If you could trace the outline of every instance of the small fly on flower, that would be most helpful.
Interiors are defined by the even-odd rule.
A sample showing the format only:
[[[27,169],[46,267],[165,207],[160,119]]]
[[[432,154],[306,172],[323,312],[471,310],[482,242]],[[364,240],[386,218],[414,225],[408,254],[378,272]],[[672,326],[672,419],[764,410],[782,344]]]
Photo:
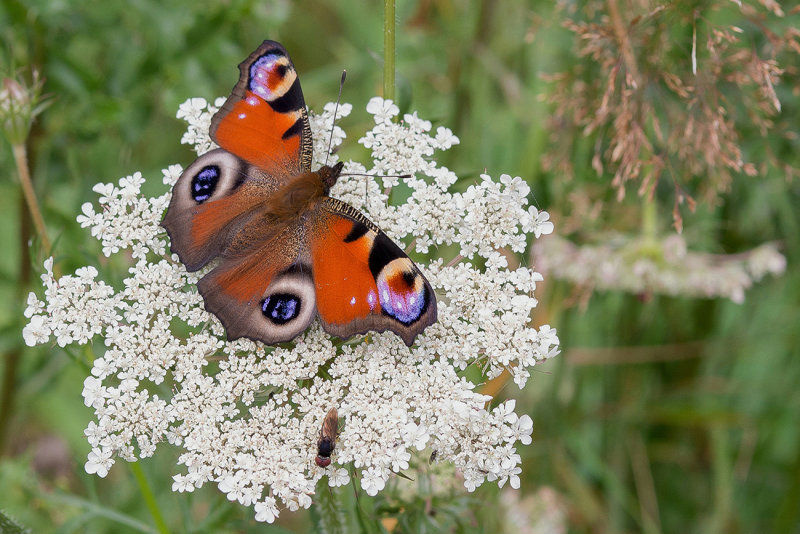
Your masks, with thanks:
[[[319,467],[327,467],[331,462],[330,457],[335,447],[335,443],[338,432],[338,414],[336,408],[331,408],[325,417],[321,428],[317,454],[315,461]]]

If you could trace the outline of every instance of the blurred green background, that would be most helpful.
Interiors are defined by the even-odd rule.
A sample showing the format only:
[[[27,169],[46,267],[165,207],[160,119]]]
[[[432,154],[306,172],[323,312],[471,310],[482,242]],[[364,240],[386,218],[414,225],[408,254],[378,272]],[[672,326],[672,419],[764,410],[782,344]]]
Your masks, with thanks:
[[[754,285],[744,303],[610,292],[594,294],[585,307],[568,305],[571,288],[550,279],[541,288],[535,321],[558,328],[563,354],[537,368],[524,392],[508,384],[498,394],[518,398],[517,412],[531,414],[536,426],[533,445],[518,447],[524,463],[518,507],[532,516],[528,526],[549,531],[537,518],[556,517],[555,524],[576,532],[800,532],[800,274],[795,267],[800,255],[800,183],[786,170],[800,167],[797,54],[776,57],[787,72],[777,90],[784,109],[765,133],[747,123],[748,108],[736,108],[735,86],[720,87],[742,118],[739,142],[745,158],[760,165],[768,154],[782,165],[763,163],[759,177],[739,174],[714,204],[700,202],[696,213],[682,207],[683,227],[690,247],[720,254],[738,253],[768,241],[779,241],[789,263],[786,274]],[[75,222],[81,203],[97,199],[91,187],[142,170],[149,195],[163,192],[160,170],[173,163],[189,164],[195,155],[179,142],[185,126],[174,115],[186,98],[226,96],[237,79],[236,65],[266,37],[284,43],[298,69],[308,105],[316,110],[336,96],[341,69],[349,71],[342,99],[355,105],[353,114],[340,122],[349,136],[342,149],[343,157],[364,157],[356,141],[370,124],[364,106],[382,88],[383,4],[354,0],[306,1],[4,1],[0,6],[3,68],[38,68],[53,102],[35,124],[27,145],[36,189],[61,272],[99,262],[99,245]],[[602,138],[554,120],[552,99],[561,89],[541,75],[568,72],[573,85],[596,82],[591,60],[577,56],[576,35],[562,24],[590,10],[602,34],[607,3],[510,1],[418,0],[397,6],[397,95],[400,108],[452,129],[462,142],[438,159],[469,183],[481,173],[520,175],[532,185],[536,205],[552,214],[558,233],[560,217],[570,217],[575,190],[598,204],[599,215],[570,233],[576,241],[593,241],[610,231],[638,233],[641,201],[632,185],[624,202],[617,202],[608,166],[599,177],[592,167],[592,147]],[[105,480],[83,473],[88,446],[81,433],[93,415],[80,398],[87,370],[78,355],[53,347],[25,348],[21,335],[26,292],[37,289],[43,256],[27,219],[9,144],[0,144],[0,300],[0,348],[5,376],[11,361],[18,361],[11,386],[4,382],[4,394],[13,396],[13,409],[5,414],[7,434],[0,466],[0,510],[36,532],[137,532],[154,528],[129,468],[119,461]],[[155,457],[141,463],[174,532],[306,531],[312,525],[308,512],[282,513],[277,527],[255,524],[252,509],[230,504],[210,486],[190,495],[170,492],[177,451],[164,445]],[[359,495],[361,505],[371,507],[384,530],[519,531],[497,505],[501,492],[489,482],[472,496],[400,503]],[[760,51],[799,22],[796,2],[780,2],[787,16],[775,17],[754,1],[742,15],[735,3],[681,1],[662,4],[673,13],[699,13],[704,28],[723,21],[743,28],[743,47]],[[662,21],[678,45],[669,53],[652,50],[653,68],[686,70],[692,47],[692,26],[680,18]],[[556,153],[569,155],[570,176],[544,168],[541,162]],[[654,193],[661,212],[670,214],[674,198],[670,184]],[[629,2],[624,18],[655,9],[645,3]],[[666,235],[672,221],[665,215],[658,229]]]

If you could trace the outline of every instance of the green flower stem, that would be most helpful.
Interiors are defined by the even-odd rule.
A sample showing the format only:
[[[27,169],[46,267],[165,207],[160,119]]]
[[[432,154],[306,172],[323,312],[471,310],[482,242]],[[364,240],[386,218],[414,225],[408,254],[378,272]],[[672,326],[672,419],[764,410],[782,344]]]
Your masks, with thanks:
[[[24,143],[19,144],[15,143],[12,146],[14,157],[24,197],[29,211],[33,220],[36,230],[39,235],[45,250],[46,254],[50,254],[52,247],[51,243],[47,235],[43,218],[35,194],[31,180],[28,166],[27,155],[27,151]]]
[[[340,534],[346,531],[346,523],[337,489],[328,487],[327,477],[324,477],[317,483],[316,494],[314,498],[315,505],[312,509],[312,520],[314,521],[315,531],[324,534]]]
[[[642,237],[646,243],[651,243],[656,241],[658,236],[657,219],[657,208],[655,200],[644,198],[643,200],[642,217]]]
[[[383,88],[383,95],[384,99],[395,100],[395,4],[394,0],[384,0],[384,65]]]
[[[134,475],[138,484],[140,492],[150,513],[154,520],[157,531],[161,534],[169,534],[169,530],[150,486],[139,462],[134,462],[129,464],[130,468]]]
[[[730,458],[731,458],[730,441],[727,429],[721,423],[714,423],[710,429],[710,438],[712,459],[713,487],[713,511],[708,525],[704,530],[712,534],[726,532],[728,527],[733,523],[732,509],[734,482],[732,477],[733,469]]]

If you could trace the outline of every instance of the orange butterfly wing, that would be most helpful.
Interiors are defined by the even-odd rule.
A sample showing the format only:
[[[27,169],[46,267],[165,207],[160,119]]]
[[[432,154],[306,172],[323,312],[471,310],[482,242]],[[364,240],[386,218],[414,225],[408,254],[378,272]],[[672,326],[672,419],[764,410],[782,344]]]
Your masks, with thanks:
[[[294,176],[311,168],[312,139],[302,91],[296,71],[287,52],[283,46],[273,41],[265,41],[248,58],[239,65],[240,78],[229,97],[212,119],[210,134],[219,146],[273,175]]]
[[[435,295],[430,285],[418,268],[399,247],[373,223],[353,207],[336,199],[325,197],[320,203],[318,216],[309,233],[309,245],[317,303],[318,314],[325,330],[334,335],[345,338],[372,330],[379,331],[391,330],[401,337],[408,346],[412,345],[416,336],[426,327],[436,321],[437,311]]]
[[[290,341],[305,330],[316,316],[315,292],[305,248],[295,237],[288,227],[267,236],[262,236],[245,252],[224,260],[198,282],[198,288],[204,299],[206,309],[217,316],[224,325],[229,340],[245,337],[271,344]]]
[[[210,131],[212,138],[222,147],[201,156],[185,170],[174,187],[172,199],[163,224],[170,236],[173,250],[190,271],[196,271],[226,250],[240,229],[279,187],[310,168],[312,148],[311,134],[301,87],[293,64],[284,48],[274,41],[265,41],[239,66],[240,78],[223,106],[213,117]]]

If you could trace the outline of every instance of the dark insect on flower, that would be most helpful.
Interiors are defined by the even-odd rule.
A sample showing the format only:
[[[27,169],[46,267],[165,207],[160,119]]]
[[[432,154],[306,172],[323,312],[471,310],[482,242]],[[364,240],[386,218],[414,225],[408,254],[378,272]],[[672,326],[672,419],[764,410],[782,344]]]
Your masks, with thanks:
[[[331,462],[330,457],[335,447],[335,443],[338,432],[338,414],[336,408],[331,408],[326,415],[321,428],[317,454],[315,461],[319,467],[327,467]]]

